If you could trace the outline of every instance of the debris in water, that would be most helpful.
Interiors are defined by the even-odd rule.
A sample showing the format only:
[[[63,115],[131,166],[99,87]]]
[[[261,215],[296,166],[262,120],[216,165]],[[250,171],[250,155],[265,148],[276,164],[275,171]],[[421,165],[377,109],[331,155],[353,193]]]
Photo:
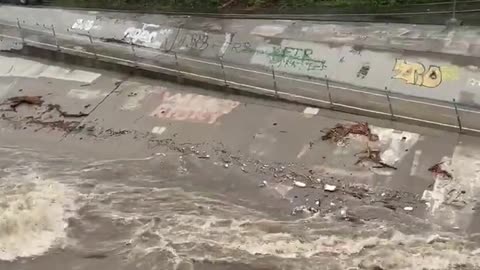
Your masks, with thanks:
[[[198,156],[198,158],[203,159],[209,159],[210,157],[211,156],[207,154],[207,155],[202,156]]]
[[[44,102],[42,99],[42,96],[16,96],[18,97],[14,97],[7,99],[6,104],[4,103],[1,105],[6,105],[8,104],[12,110],[16,112],[16,108],[20,105],[24,104],[37,106],[41,106]]]
[[[304,205],[300,206],[298,206],[293,209],[291,214],[294,215],[298,215],[296,214],[303,213],[314,214],[318,212],[318,210],[312,207],[307,207]]]
[[[347,136],[350,134],[362,135],[367,137],[371,141],[378,141],[378,136],[372,133],[369,127],[368,123],[364,122],[362,123],[358,123],[350,125],[342,124],[338,124],[333,128],[329,129],[323,137],[322,135],[322,140],[330,140],[336,143],[345,141]]]
[[[336,191],[337,187],[334,185],[325,184],[324,189],[326,191],[332,192]]]
[[[299,214],[297,213],[302,213],[307,212],[306,206],[302,205],[304,206],[298,206],[293,209],[291,214],[294,215]]]
[[[374,168],[388,168],[390,169],[397,170],[397,168],[391,165],[384,163],[381,158],[381,154],[380,150],[372,150],[367,144],[367,148],[366,150],[356,154],[356,156],[361,155],[358,160],[355,164],[357,165],[365,161],[370,161],[379,165]]]
[[[403,208],[405,209],[403,210],[408,211],[413,211],[414,208],[409,206]]]
[[[304,188],[307,186],[304,182],[296,181],[294,181],[294,185],[297,187]]]
[[[429,171],[435,174],[435,175],[439,175],[443,177],[444,178],[452,179],[453,177],[453,175],[444,169],[443,170],[442,166],[444,163],[445,162],[442,162],[438,163],[429,168],[428,171]]]
[[[351,213],[346,209],[342,209],[340,212],[340,216],[343,220],[356,223],[362,223],[362,222],[359,217]]]
[[[446,243],[449,239],[445,237],[443,237],[437,234],[431,236],[427,239],[427,243],[429,244],[438,243]]]
[[[363,261],[359,264],[359,269],[373,270],[385,270],[385,268],[384,268],[379,265],[375,263],[371,263],[364,261]],[[358,269],[358,268],[354,268],[357,269]]]
[[[229,168],[229,164],[227,163],[225,163],[224,166],[224,168]]]
[[[267,181],[263,180],[265,181],[261,181],[263,182],[260,184],[259,183],[259,187],[266,187],[267,185]]]

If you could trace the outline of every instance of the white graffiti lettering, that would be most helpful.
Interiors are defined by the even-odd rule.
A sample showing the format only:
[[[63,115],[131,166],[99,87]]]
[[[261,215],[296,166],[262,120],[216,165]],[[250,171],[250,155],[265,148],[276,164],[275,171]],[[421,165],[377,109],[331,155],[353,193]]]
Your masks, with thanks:
[[[470,78],[468,82],[468,83],[470,86],[479,87],[480,85],[480,80],[474,79],[475,78]]]
[[[233,34],[231,33],[226,33],[225,36],[225,41],[221,48],[220,49],[220,56],[223,56],[231,43],[233,38]]]
[[[134,44],[157,49],[161,47],[168,37],[173,31],[172,29],[159,29],[160,27],[159,25],[151,24],[143,24],[142,28],[138,28],[132,27],[128,28],[124,33],[124,40],[129,43],[133,43]]]
[[[73,24],[71,28],[77,30],[90,31],[94,26],[95,21],[93,20],[91,20],[77,19],[74,24]]]

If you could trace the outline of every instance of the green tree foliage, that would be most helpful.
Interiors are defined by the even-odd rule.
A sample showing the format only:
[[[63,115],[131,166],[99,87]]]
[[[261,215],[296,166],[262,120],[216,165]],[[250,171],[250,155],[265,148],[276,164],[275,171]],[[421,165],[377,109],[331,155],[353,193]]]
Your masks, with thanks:
[[[250,9],[268,9],[272,11],[277,11],[302,10],[308,13],[323,13],[328,12],[328,8],[344,8],[352,10],[362,9],[366,10],[378,8],[401,7],[405,5],[430,2],[447,1],[445,0],[53,0],[54,4],[61,5],[81,7],[107,8],[118,9],[141,9],[150,10],[155,9],[169,11],[183,11],[214,12],[220,11],[227,12],[231,9],[236,10],[243,8]],[[225,3],[226,9],[220,9]]]

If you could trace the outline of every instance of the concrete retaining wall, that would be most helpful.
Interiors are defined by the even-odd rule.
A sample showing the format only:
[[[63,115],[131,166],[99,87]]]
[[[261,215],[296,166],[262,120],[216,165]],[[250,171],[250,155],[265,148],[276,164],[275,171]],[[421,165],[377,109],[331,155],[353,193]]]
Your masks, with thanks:
[[[459,124],[452,103],[454,99],[460,107],[460,114],[480,105],[480,97],[477,93],[480,89],[480,35],[480,28],[468,28],[446,29],[441,26],[427,26],[375,24],[318,23],[294,21],[238,20],[191,17],[172,17],[161,15],[147,15],[9,7],[1,6],[0,11],[1,34],[5,38],[21,38],[41,44],[50,44],[50,49],[59,49],[69,53],[87,53],[91,56],[107,56],[108,60],[125,60],[132,65],[157,68],[164,72],[184,76],[195,74],[197,80],[210,81],[219,84],[224,83],[237,88],[252,86],[248,91],[260,89],[272,95],[299,97],[375,111],[387,115],[392,114],[392,104],[396,114],[409,118],[418,118],[431,121],[437,121],[433,115],[440,111],[443,116],[440,122],[451,127]],[[477,112],[470,118],[475,122]]]

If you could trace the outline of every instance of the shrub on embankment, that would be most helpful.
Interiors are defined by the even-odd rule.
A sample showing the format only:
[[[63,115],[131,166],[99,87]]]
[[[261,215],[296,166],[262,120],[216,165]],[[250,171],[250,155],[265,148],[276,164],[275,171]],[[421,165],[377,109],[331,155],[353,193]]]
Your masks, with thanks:
[[[423,7],[417,5],[419,4],[438,2],[446,2],[446,0],[50,0],[56,5],[82,7],[124,9],[149,10],[180,11],[221,12],[270,12],[274,13],[279,12],[308,13],[326,13],[360,11],[394,11],[400,9],[406,9],[410,11],[417,10]],[[431,8],[435,8],[434,4]]]

